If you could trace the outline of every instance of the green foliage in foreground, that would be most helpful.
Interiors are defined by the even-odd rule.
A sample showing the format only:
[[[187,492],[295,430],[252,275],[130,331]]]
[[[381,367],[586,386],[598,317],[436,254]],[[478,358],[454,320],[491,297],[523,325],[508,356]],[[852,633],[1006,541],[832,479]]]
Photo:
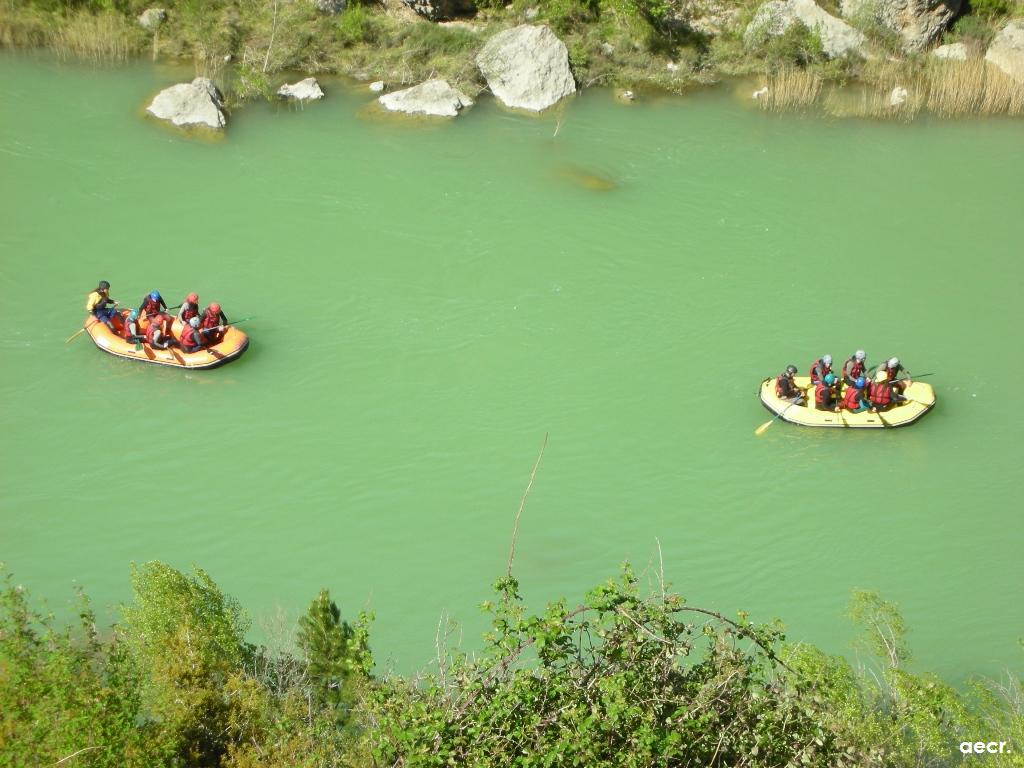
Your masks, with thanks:
[[[787,645],[778,625],[759,625],[690,606],[660,583],[647,595],[630,569],[592,591],[575,607],[558,600],[537,615],[528,612],[512,576],[497,581],[494,599],[483,606],[492,621],[482,651],[472,657],[439,641],[437,667],[417,678],[373,677],[365,614],[350,626],[325,590],[318,595],[298,624],[290,652],[247,644],[245,615],[201,569],[187,575],[158,562],[133,569],[134,598],[115,627],[100,632],[86,598],[79,596],[79,620],[68,628],[32,607],[23,589],[7,577],[0,592],[0,766],[196,766],[247,768],[283,766],[828,766],[918,767],[969,764],[1004,767],[1024,765],[1015,750],[1024,743],[1024,692],[1018,679],[975,684],[965,693],[909,670],[904,624],[896,608],[873,593],[855,593],[850,616],[863,630],[862,669],[803,644]],[[957,745],[966,741],[1008,741],[1014,753],[962,758]]]

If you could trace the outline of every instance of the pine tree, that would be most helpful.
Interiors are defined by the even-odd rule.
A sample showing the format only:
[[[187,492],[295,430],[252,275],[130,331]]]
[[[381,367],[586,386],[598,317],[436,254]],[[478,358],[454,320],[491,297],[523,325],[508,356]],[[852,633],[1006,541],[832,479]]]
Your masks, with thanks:
[[[358,652],[356,634],[348,623],[341,620],[339,607],[330,599],[329,591],[324,589],[312,602],[306,614],[298,620],[298,644],[307,658],[309,679],[314,697],[320,704],[335,708],[341,707],[347,699],[345,683],[358,665]]]

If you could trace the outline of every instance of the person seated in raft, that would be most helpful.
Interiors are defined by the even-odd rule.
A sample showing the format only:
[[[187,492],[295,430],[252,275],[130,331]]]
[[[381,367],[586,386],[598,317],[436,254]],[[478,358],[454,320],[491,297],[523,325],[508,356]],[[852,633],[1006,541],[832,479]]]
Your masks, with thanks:
[[[840,408],[836,403],[836,396],[833,388],[837,380],[834,374],[828,372],[815,386],[815,408],[819,410],[839,412]]]
[[[798,406],[804,402],[803,393],[795,384],[794,377],[797,372],[797,368],[793,365],[789,365],[775,380],[775,390],[776,394],[779,398],[795,402]]]
[[[913,381],[910,372],[902,366],[898,358],[892,357],[886,363],[883,369],[886,373],[891,386],[894,391],[894,400],[901,401],[907,399],[902,395],[908,385]],[[899,379],[898,377],[901,372],[906,372],[907,375],[905,379]]]
[[[875,413],[885,411],[890,407],[893,401],[892,394],[892,386],[889,381],[886,370],[882,367],[875,375],[875,379],[871,384],[869,388],[869,398],[871,405],[870,412]]]
[[[847,410],[853,413],[859,413],[871,409],[871,404],[867,398],[865,392],[866,380],[862,375],[854,380],[852,385],[847,387],[842,398],[842,407]]]
[[[100,280],[96,289],[87,296],[86,311],[92,314],[95,318],[104,323],[113,330],[113,318],[119,315],[115,308],[119,303],[109,297],[110,283],[104,280]]]
[[[146,342],[152,349],[167,349],[171,346],[176,343],[170,332],[171,319],[169,315],[163,313],[159,313],[151,318],[149,325],[146,330],[145,335]]]
[[[126,341],[133,343],[141,342],[146,337],[141,332],[138,323],[139,313],[137,309],[132,309],[127,315],[123,325],[122,336]]]
[[[200,331],[200,320],[198,316],[194,316],[182,327],[180,343],[182,350],[187,353],[197,352],[203,349],[204,345]]]
[[[145,297],[140,304],[139,310],[141,319],[147,322],[156,315],[167,309],[167,305],[162,298],[160,293],[154,290]]]
[[[200,331],[206,344],[211,345],[218,343],[222,340],[224,328],[229,322],[218,303],[211,303],[206,309],[201,317]]]
[[[866,353],[862,350],[857,350],[853,355],[844,362],[841,371],[842,375],[842,379],[849,387],[853,387],[856,379],[866,376]]]
[[[831,373],[832,355],[826,354],[812,364],[809,374],[812,385],[817,385],[823,380],[825,376]]]
[[[177,318],[183,325],[188,323],[194,317],[199,317],[199,299],[197,293],[190,293],[182,302]]]

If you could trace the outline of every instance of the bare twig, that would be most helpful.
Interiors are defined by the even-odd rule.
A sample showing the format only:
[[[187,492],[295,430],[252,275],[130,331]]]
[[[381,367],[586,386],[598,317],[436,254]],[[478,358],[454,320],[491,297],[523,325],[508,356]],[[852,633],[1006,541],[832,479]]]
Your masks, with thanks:
[[[545,434],[538,456],[531,472],[529,480],[523,495],[514,521],[514,525],[507,567],[507,576],[511,576],[520,519],[523,510],[529,493],[532,487],[536,474],[544,453],[548,439],[548,433]]]
[[[274,5],[272,27],[272,31],[270,39],[261,72],[266,73],[269,64],[269,60],[274,42],[276,31],[278,15],[279,0],[274,0]]]
[[[55,763],[52,764],[53,767],[60,765],[82,753],[103,748],[102,746],[97,745],[95,746],[86,747],[77,751],[62,758]]]

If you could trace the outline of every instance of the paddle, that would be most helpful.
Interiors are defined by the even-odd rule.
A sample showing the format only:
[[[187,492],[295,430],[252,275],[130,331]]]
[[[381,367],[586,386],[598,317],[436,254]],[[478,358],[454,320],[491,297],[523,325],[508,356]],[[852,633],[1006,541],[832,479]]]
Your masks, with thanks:
[[[755,431],[755,435],[758,436],[762,435],[769,427],[792,407],[797,404],[801,399],[799,396],[789,401],[790,405],[785,408],[772,419],[758,427]]]
[[[65,345],[71,341],[76,338],[81,334],[85,332],[86,328],[83,327],[73,334],[66,340]]]

